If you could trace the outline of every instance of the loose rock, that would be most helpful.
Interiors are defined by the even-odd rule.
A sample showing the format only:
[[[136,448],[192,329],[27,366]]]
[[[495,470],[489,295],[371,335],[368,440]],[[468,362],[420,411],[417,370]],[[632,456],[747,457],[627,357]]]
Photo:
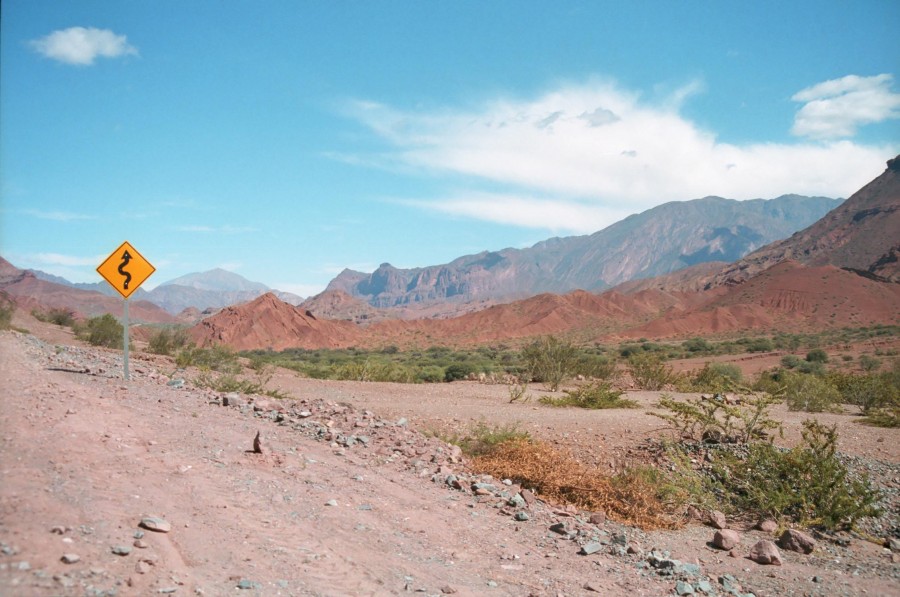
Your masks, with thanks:
[[[715,532],[712,543],[716,547],[723,550],[732,550],[740,541],[740,536],[738,532],[731,529],[722,529]]]
[[[766,540],[760,540],[752,547],[748,557],[755,562],[764,565],[782,565],[782,560],[780,552],[773,542]]]
[[[140,526],[148,530],[163,533],[167,533],[171,531],[171,524],[159,517],[145,517],[140,522]]]
[[[801,531],[792,529],[789,529],[784,531],[780,537],[778,543],[780,547],[787,550],[805,554],[811,553],[815,549],[816,541],[811,536]]]

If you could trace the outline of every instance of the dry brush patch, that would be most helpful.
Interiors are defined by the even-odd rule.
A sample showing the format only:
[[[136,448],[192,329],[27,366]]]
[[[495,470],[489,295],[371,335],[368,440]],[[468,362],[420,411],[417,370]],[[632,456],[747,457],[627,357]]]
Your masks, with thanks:
[[[535,490],[538,494],[552,502],[573,505],[584,510],[605,512],[610,517],[622,523],[638,526],[644,529],[675,528],[679,522],[668,513],[666,505],[661,501],[656,486],[634,471],[610,477],[582,464],[567,451],[558,449],[545,442],[518,439],[501,444],[489,453],[474,458],[470,464],[476,471],[500,478],[508,478]]]

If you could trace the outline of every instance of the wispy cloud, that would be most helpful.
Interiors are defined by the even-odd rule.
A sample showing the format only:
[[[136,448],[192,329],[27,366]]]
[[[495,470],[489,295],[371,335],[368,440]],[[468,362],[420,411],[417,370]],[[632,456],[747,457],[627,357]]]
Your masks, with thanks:
[[[792,101],[805,103],[797,114],[791,131],[794,135],[818,139],[827,139],[851,137],[855,135],[859,126],[900,118],[900,94],[893,93],[890,89],[893,77],[889,74],[881,74],[876,76],[864,77],[849,75],[842,78],[825,81],[802,90],[793,96]]]
[[[39,264],[49,266],[64,266],[69,267],[90,266],[97,267],[106,259],[107,255],[83,256],[77,256],[54,253],[37,253],[27,256],[29,261]]]
[[[128,55],[138,55],[138,49],[129,44],[125,35],[118,35],[112,31],[105,29],[78,27],[72,27],[67,29],[54,31],[46,36],[29,42],[30,46],[39,53],[49,58],[68,64],[85,66],[93,64],[97,57],[113,58]]]
[[[236,234],[257,232],[257,228],[251,227],[233,226],[229,225],[221,226],[194,225],[175,226],[175,230],[183,232],[201,233],[208,234],[214,233],[229,234]]]
[[[649,100],[610,81],[593,80],[586,83],[565,85],[532,98],[497,98],[468,109],[446,109],[430,112],[404,110],[364,100],[349,105],[348,112],[388,146],[361,158],[359,162],[389,161],[391,168],[411,168],[422,174],[452,174],[460,176],[472,193],[457,193],[454,197],[418,198],[410,204],[457,215],[521,226],[537,226],[574,231],[590,231],[593,224],[673,200],[685,200],[711,195],[740,199],[775,197],[787,193],[845,197],[882,172],[885,160],[897,154],[897,147],[869,146],[848,141],[734,144],[720,141],[715,134],[681,114],[682,104],[705,87],[695,81]]]
[[[494,193],[473,192],[450,198],[438,200],[399,200],[395,202],[445,214],[528,228],[547,230],[556,233],[587,234],[600,230],[628,216],[631,212],[625,210],[608,208],[596,203],[567,200],[555,200]]]
[[[92,220],[97,219],[96,216],[69,212],[59,211],[25,210],[22,213],[41,219],[56,221]]]

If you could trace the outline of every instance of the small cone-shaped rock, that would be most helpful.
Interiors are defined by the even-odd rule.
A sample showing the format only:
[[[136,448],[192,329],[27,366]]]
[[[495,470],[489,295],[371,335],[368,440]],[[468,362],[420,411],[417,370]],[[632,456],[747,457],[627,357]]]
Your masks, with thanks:
[[[253,452],[259,454],[263,454],[263,444],[259,430],[254,438],[253,445]]]
[[[728,551],[732,549],[740,543],[740,536],[738,532],[731,529],[716,530],[712,543],[713,543],[715,547]]]
[[[804,532],[792,529],[788,529],[780,536],[778,544],[782,548],[787,550],[805,554],[810,554],[815,548],[816,542],[814,538]]]

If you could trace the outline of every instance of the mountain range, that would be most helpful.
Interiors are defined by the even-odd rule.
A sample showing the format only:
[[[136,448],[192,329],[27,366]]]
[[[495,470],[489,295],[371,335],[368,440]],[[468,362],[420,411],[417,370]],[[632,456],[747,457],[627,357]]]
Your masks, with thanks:
[[[479,301],[508,301],[547,292],[563,293],[577,289],[600,291],[630,280],[653,277],[705,262],[732,262],[769,243],[784,238],[816,221],[840,204],[840,199],[786,195],[775,199],[738,201],[714,197],[664,204],[625,219],[591,235],[548,239],[525,249],[510,248],[464,256],[446,264],[402,270],[385,263],[370,274],[346,269],[329,284],[325,291],[342,291],[377,308],[408,306],[425,307],[441,304],[449,307]]]
[[[896,158],[883,174],[824,217],[786,239],[762,247],[732,264],[701,263],[657,278],[631,281],[599,294],[578,290],[563,294],[542,294],[446,319],[382,320],[365,327],[342,321],[319,318],[310,310],[287,305],[269,293],[247,304],[229,307],[191,329],[191,335],[199,344],[224,343],[239,349],[303,347],[351,347],[461,345],[522,340],[542,334],[565,334],[586,341],[613,341],[631,338],[672,338],[729,334],[819,331],[823,329],[896,324],[900,319],[900,284],[890,281],[896,272],[890,256],[896,253],[897,231],[895,215],[900,197],[900,177]],[[364,302],[342,293],[331,303],[318,296],[320,304],[358,308]]]

